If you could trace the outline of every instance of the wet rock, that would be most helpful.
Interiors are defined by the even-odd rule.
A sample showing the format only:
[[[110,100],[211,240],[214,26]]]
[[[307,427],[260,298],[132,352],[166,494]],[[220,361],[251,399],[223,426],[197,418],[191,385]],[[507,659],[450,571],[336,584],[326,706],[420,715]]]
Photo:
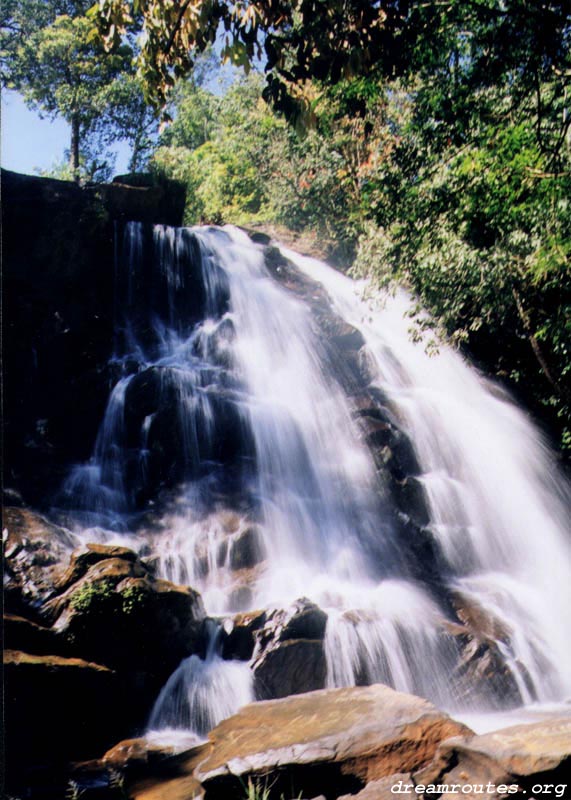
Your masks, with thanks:
[[[566,784],[571,766],[571,718],[560,718],[529,724],[515,726],[479,736],[468,737],[463,736],[444,741],[437,750],[433,763],[413,776],[416,784],[434,784],[485,785],[486,790],[477,795],[485,799],[505,796],[505,791],[498,792],[497,787],[503,784],[511,785],[517,784],[524,795],[531,795],[533,785],[537,783]],[[457,793],[441,792],[443,798],[457,797]],[[487,783],[493,785],[493,790],[488,790]]]
[[[421,527],[427,526],[430,521],[424,490],[420,481],[413,477],[408,477],[401,481],[395,481],[392,486],[392,493],[399,510],[404,513],[415,523]]]
[[[125,220],[141,220],[149,225],[161,222],[180,224],[182,210],[180,189],[166,184],[133,188],[122,185],[81,187],[71,182],[21,175],[2,169],[3,288],[6,299],[4,321],[6,335],[4,340],[5,412],[4,443],[6,464],[5,483],[20,491],[26,502],[42,507],[49,507],[71,464],[82,462],[90,455],[110,389],[107,363],[114,347],[114,305],[111,301],[115,280],[114,236],[116,226],[120,238]]]
[[[454,637],[459,653],[459,660],[454,675],[457,700],[466,703],[475,701],[484,702],[496,708],[516,707],[523,701],[516,679],[507,664],[499,644],[505,645],[509,650],[511,633],[504,623],[473,600],[459,592],[453,592],[451,596],[453,608],[462,625],[448,624],[448,631]],[[523,665],[516,665],[523,679],[527,682],[529,691],[533,692],[532,683]],[[541,654],[537,652],[537,657],[541,659]]]
[[[375,417],[384,421],[388,420],[389,416],[388,407],[388,398],[381,390],[376,387],[367,387],[367,389],[352,394],[349,398],[352,409],[353,416],[356,418],[363,416]]]
[[[459,591],[452,591],[451,596],[455,612],[459,620],[479,638],[485,640],[500,641],[508,644],[510,638],[510,631],[508,627],[488,610],[484,608],[473,599]]]
[[[460,658],[454,673],[456,698],[460,701],[469,703],[475,700],[480,703],[484,702],[493,708],[506,708],[519,706],[523,701],[516,681],[497,643],[491,640],[483,641],[471,634],[460,633],[456,638],[460,647]],[[524,680],[527,680],[529,690],[533,688],[522,664],[518,668],[523,671]]]
[[[228,660],[235,659],[249,661],[252,657],[256,641],[255,636],[257,631],[261,629],[266,622],[267,616],[265,610],[238,614],[224,621],[222,639],[222,657]]]
[[[159,489],[171,489],[183,481],[200,477],[210,462],[218,462],[227,466],[254,456],[254,449],[251,436],[243,423],[239,404],[230,391],[201,391],[197,396],[194,383],[188,380],[180,370],[155,366],[141,371],[130,380],[125,396],[125,447],[134,454],[127,466],[128,480],[136,504],[140,507],[145,502],[156,497]],[[143,471],[138,454],[144,425],[146,428],[146,444],[147,454]]]
[[[373,417],[361,415],[357,420],[358,427],[365,442],[370,448],[379,448],[389,444],[391,438],[391,425],[387,422],[377,417]]]
[[[277,247],[271,246],[264,248],[264,254],[265,264],[272,277],[291,292],[300,296],[308,300],[323,300],[325,293],[322,286],[296,269],[292,263],[285,257]]]
[[[466,735],[470,732],[426,701],[396,692],[381,684],[370,687],[326,690],[249,705],[216,727],[209,735],[209,748],[195,769],[194,777],[201,782],[212,800],[238,796],[242,785],[267,779],[271,799],[283,794],[306,797],[322,794],[331,797],[355,793],[373,781],[398,772],[418,770],[430,763],[440,742],[452,735]]]
[[[264,652],[253,664],[254,680],[254,691],[257,699],[264,700],[309,692],[325,687],[327,670],[323,642],[304,639],[293,639],[280,642],[277,646]]]
[[[320,331],[333,346],[338,350],[343,352],[348,351],[358,351],[365,343],[363,335],[354,327],[345,321],[340,317],[328,306],[320,304],[314,311],[314,317],[316,320]]]
[[[84,550],[75,551],[72,555],[69,565],[57,581],[55,587],[58,593],[62,593],[86,574],[88,570],[92,565],[108,559],[116,558],[129,562],[135,562],[137,559],[137,554],[133,551],[125,547],[108,545],[96,543],[90,543],[86,545]]]
[[[258,699],[268,699],[306,692],[324,688],[326,677],[326,665],[323,641],[327,620],[327,614],[305,597],[294,603],[290,608],[269,612],[263,625],[255,634],[256,643],[252,668],[254,672],[254,689]]]
[[[25,508],[8,507],[4,509],[3,525],[5,578],[4,582],[6,611],[18,614],[39,616],[40,605],[53,594],[61,563],[67,561],[77,542],[76,537],[68,531],[49,522],[43,517]]]
[[[193,754],[197,754],[203,747],[203,742],[195,734],[181,735],[177,741],[169,744],[163,744],[141,737],[124,740],[115,745],[105,753],[101,760],[102,764],[106,767],[131,772],[143,772],[167,762],[172,766],[176,760],[187,759]]]
[[[266,556],[266,552],[261,531],[257,526],[250,526],[235,536],[231,541],[229,557],[230,565],[231,569],[236,570],[253,567],[262,562]]]
[[[306,598],[296,600],[288,609],[282,609],[269,612],[264,627],[256,634],[258,652],[264,652],[274,644],[293,639],[305,639],[322,640],[324,636],[327,622],[327,614],[314,603]]]
[[[91,544],[86,550],[75,554],[62,582],[65,590],[45,604],[45,613],[51,616],[56,631],[78,655],[119,670],[145,685],[149,693],[158,688],[183,658],[200,649],[202,633],[201,623],[205,617],[202,601],[197,592],[187,587],[177,586],[165,580],[156,579],[136,554],[125,548]]]

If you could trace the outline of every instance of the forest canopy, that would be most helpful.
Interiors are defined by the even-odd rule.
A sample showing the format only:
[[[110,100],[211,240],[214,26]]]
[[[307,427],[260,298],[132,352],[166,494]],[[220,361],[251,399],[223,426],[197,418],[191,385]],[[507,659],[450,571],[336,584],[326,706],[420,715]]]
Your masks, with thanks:
[[[526,401],[571,452],[571,207],[571,15],[568,0],[437,0],[419,3],[394,0],[236,0],[102,0],[90,10],[78,0],[50,0],[39,13],[36,0],[8,0],[3,13],[8,23],[2,49],[10,81],[38,106],[71,120],[74,112],[59,84],[62,77],[41,68],[42,47],[76,29],[77,44],[92,49],[82,69],[94,87],[81,107],[82,130],[88,141],[100,126],[111,135],[113,118],[97,112],[95,101],[126,81],[135,88],[142,128],[146,114],[160,113],[172,118],[152,154],[151,169],[187,183],[187,222],[271,223],[312,232],[327,241],[338,261],[381,284],[407,283],[444,332]],[[203,67],[205,54],[229,61],[249,74],[223,90],[203,81],[195,67]],[[133,119],[127,95],[115,108],[115,135]],[[92,32],[97,27],[106,45]]]

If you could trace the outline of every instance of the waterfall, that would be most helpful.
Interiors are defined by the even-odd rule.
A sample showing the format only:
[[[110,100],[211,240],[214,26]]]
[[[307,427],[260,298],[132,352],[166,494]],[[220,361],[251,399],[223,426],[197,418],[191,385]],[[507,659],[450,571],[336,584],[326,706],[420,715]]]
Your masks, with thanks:
[[[219,653],[219,637],[220,629],[215,625],[211,628],[205,659],[193,655],[183,661],[164,686],[155,704],[149,723],[150,731],[191,731],[199,736],[203,736],[225,718],[233,714],[242,706],[253,700],[250,671],[246,662],[224,660]]]
[[[497,387],[484,378],[448,345],[441,343],[436,355],[427,354],[426,342],[414,343],[409,332],[412,301],[402,289],[376,309],[362,299],[367,287],[360,286],[321,263],[286,251],[287,256],[302,270],[325,286],[341,316],[361,331],[375,365],[374,383],[387,395],[414,447],[421,467],[421,479],[430,508],[430,529],[440,544],[450,570],[450,585],[501,620],[510,632],[513,664],[524,664],[533,684],[534,695],[543,701],[567,694],[571,689],[567,668],[571,655],[571,642],[563,627],[570,606],[569,493],[553,465],[547,448],[525,414]]]
[[[563,626],[569,604],[568,495],[543,442],[523,412],[445,343],[433,356],[409,334],[411,301],[403,290],[375,305],[363,298],[371,291],[321,263],[282,249],[290,264],[271,273],[264,249],[236,228],[176,229],[129,224],[126,229],[117,263],[117,378],[90,462],[74,467],[61,495],[81,525],[131,531],[140,513],[160,500],[165,509],[150,534],[160,575],[200,590],[209,614],[222,616],[253,609],[280,609],[305,596],[328,614],[324,645],[328,686],[383,682],[444,705],[497,703],[483,687],[467,700],[459,671],[459,621],[465,612],[483,619],[523,702],[563,699],[571,688],[566,672],[571,646]],[[252,676],[248,663],[223,659],[216,625],[205,658],[194,655],[184,661],[161,691],[150,721],[151,728],[188,728],[201,735],[252,697]],[[368,436],[385,436],[388,429],[398,438],[409,469],[393,475],[373,451]],[[363,431],[355,374],[365,381],[372,434]],[[413,489],[421,521],[393,493]],[[327,338],[323,326],[336,325],[340,332]]]

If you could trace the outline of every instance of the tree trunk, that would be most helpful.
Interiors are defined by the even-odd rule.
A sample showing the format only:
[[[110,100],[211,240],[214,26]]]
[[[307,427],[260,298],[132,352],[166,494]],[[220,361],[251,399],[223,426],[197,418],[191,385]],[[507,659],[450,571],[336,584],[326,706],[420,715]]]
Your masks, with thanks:
[[[512,292],[516,305],[517,310],[528,338],[531,348],[543,374],[555,391],[558,397],[562,397],[566,395],[558,381],[551,372],[544,355],[539,342],[534,334],[529,315],[523,305],[519,292],[513,287]]]
[[[78,115],[73,115],[71,121],[71,133],[70,162],[70,167],[74,181],[78,183],[80,178],[79,171],[79,151],[80,129],[80,124]]]

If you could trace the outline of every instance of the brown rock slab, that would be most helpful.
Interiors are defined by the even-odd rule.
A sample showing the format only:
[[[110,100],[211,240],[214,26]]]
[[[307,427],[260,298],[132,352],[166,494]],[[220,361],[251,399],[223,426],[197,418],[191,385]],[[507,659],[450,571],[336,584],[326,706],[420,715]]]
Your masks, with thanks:
[[[496,792],[495,787],[502,784],[517,784],[527,793],[536,782],[557,784],[567,780],[571,769],[571,718],[557,718],[534,723],[514,726],[471,738],[463,736],[443,742],[438,749],[433,764],[414,776],[416,784],[457,784],[464,785],[491,784],[495,789],[478,794],[481,799],[505,796],[504,792]],[[448,798],[458,797],[453,792],[443,792],[442,797]]]
[[[410,774],[400,773],[385,777],[367,784],[364,789],[359,792],[355,795],[344,795],[337,800],[394,800],[399,796],[392,792],[392,788],[402,780],[406,785],[411,783]],[[410,799],[417,796],[411,794]]]
[[[133,738],[124,740],[115,745],[105,753],[101,761],[107,767],[124,770],[129,769],[140,769],[144,767],[156,765],[166,761],[173,761],[173,757],[177,756],[180,760],[182,753],[187,758],[193,749],[199,749],[203,746],[198,737],[189,734],[185,742],[166,744],[160,744],[143,737]]]
[[[26,618],[11,614],[4,614],[3,622],[4,628],[4,646],[8,650],[24,651],[31,654],[52,654],[67,655],[65,643],[57,632],[36,623]]]
[[[183,775],[185,776],[172,778],[164,780],[149,779],[135,786],[131,787],[129,795],[130,800],[202,800],[205,796],[205,790],[197,780],[190,775]]]
[[[398,772],[418,770],[430,763],[440,742],[452,735],[468,735],[470,731],[423,699],[397,692],[378,684],[374,686],[324,690],[278,700],[265,701],[247,706],[234,716],[224,721],[210,733],[210,749],[195,769],[195,776],[207,789],[209,798],[229,797],[250,779],[255,782],[271,776],[273,797],[285,792],[311,797],[323,793],[337,797],[344,793],[354,793],[373,781]]]

